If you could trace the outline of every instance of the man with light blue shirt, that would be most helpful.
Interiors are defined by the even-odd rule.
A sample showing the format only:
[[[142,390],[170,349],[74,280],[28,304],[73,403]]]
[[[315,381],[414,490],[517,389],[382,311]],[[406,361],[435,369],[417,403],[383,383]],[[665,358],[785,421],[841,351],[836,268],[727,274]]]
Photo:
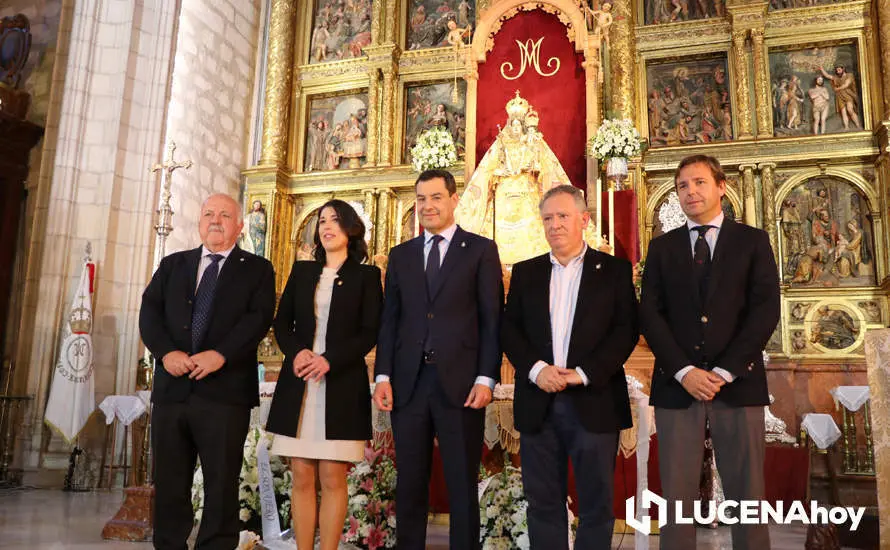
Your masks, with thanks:
[[[612,510],[614,470],[619,431],[632,425],[629,402],[623,366],[638,340],[637,309],[630,263],[587,247],[582,234],[589,220],[583,193],[569,184],[553,187],[543,196],[539,208],[551,252],[514,265],[502,326],[502,346],[516,373],[514,404],[515,425],[521,436],[522,479],[527,500],[530,547],[567,550],[567,482],[568,460],[572,461],[578,496],[579,525],[574,548],[578,550],[610,549],[614,518]]]
[[[437,438],[447,485],[450,511],[450,548],[472,550],[480,547],[477,481],[482,449],[485,407],[491,401],[493,388],[500,374],[501,354],[498,335],[503,302],[503,282],[498,252],[494,241],[465,231],[455,224],[454,212],[459,200],[453,175],[441,169],[422,172],[415,184],[416,211],[424,231],[420,236],[391,249],[385,281],[385,297],[375,362],[375,404],[382,410],[391,411],[398,473],[396,494],[397,546],[400,550],[420,550],[425,548],[433,440]]]
[[[641,323],[643,332],[655,356],[650,402],[654,406],[659,438],[659,466],[664,498],[668,501],[668,524],[661,529],[660,549],[681,550],[695,547],[695,526],[674,524],[674,504],[681,502],[687,511],[698,498],[707,423],[727,500],[760,500],[764,498],[764,405],[768,405],[768,391],[762,351],[779,320],[779,275],[766,232],[737,223],[723,214],[721,201],[726,189],[726,177],[716,158],[697,154],[682,160],[675,173],[675,185],[687,223],[651,241],[643,277],[641,300]],[[762,550],[770,547],[767,525],[732,525],[733,548]]]

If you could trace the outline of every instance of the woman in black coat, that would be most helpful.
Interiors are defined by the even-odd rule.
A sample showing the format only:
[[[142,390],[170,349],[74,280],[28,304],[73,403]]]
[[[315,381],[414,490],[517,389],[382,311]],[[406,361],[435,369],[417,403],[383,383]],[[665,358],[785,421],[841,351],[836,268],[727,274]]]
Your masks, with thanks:
[[[313,549],[318,511],[322,550],[336,550],[344,524],[347,505],[347,471],[350,463],[362,461],[366,441],[371,437],[371,407],[369,382],[364,356],[375,346],[382,304],[381,274],[377,267],[361,264],[368,258],[364,224],[350,205],[335,198],[321,207],[315,237],[315,261],[298,261],[294,265],[282,296],[274,325],[275,335],[285,358],[272,401],[266,430],[275,434],[270,452],[291,458],[293,481],[291,509],[298,550]],[[317,511],[316,478],[321,484],[321,506]]]

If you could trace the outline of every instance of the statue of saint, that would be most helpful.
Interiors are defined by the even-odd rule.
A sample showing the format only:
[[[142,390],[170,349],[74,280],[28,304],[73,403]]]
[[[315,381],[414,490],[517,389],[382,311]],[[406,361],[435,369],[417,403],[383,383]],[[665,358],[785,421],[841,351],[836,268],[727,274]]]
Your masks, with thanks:
[[[457,221],[465,229],[493,239],[497,242],[502,262],[508,265],[548,252],[549,248],[538,209],[539,202],[544,192],[557,185],[571,183],[559,161],[538,130],[539,116],[517,90],[516,96],[506,104],[507,124],[498,134],[494,142],[482,158],[477,168],[464,189],[456,214]],[[588,242],[592,242],[593,227],[588,226]]]

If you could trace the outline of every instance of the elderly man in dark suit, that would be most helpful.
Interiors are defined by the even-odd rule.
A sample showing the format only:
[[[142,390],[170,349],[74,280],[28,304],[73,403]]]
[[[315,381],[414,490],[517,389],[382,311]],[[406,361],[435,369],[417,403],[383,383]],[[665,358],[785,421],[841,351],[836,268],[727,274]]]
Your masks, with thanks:
[[[397,543],[400,550],[424,549],[428,510],[428,489],[434,436],[438,438],[447,485],[451,517],[450,548],[465,550],[480,548],[477,482],[483,440],[484,408],[491,400],[493,387],[500,371],[501,357],[498,336],[503,299],[502,271],[495,242],[468,232],[455,225],[454,212],[458,202],[455,180],[448,171],[432,170],[421,173],[416,183],[416,208],[424,234],[391,250],[386,276],[384,306],[377,348],[375,402],[380,409],[391,410],[397,463]]]
[[[630,263],[587,247],[582,232],[590,219],[582,192],[569,184],[551,188],[541,200],[540,211],[551,252],[514,265],[502,328],[502,347],[516,371],[514,411],[516,429],[520,430],[523,486],[529,503],[528,519],[531,548],[567,549],[567,462],[572,461],[579,499],[579,524],[575,546],[579,550],[597,550],[610,548],[614,518],[612,510],[614,469],[619,431],[632,425],[628,394],[623,365],[638,340],[637,309]]]
[[[656,357],[649,402],[654,406],[659,437],[659,466],[664,498],[669,501],[668,524],[661,531],[661,549],[674,550],[694,548],[696,536],[694,525],[674,525],[674,502],[681,501],[686,511],[699,496],[699,482],[704,449],[705,427],[707,421],[726,498],[733,500],[760,500],[764,498],[764,405],[769,405],[762,351],[778,322],[780,311],[778,272],[766,232],[724,218],[721,203],[727,181],[719,162],[713,157],[697,155],[682,159],[675,173],[675,185],[687,223],[651,241],[642,283],[641,312],[642,330]],[[736,525],[732,526],[733,549],[769,549],[769,533],[766,525]]]
[[[271,325],[275,304],[274,271],[270,261],[243,251],[235,245],[243,225],[239,204],[227,195],[213,194],[202,205],[199,225],[202,247],[165,256],[144,293],[140,315],[141,337],[156,360],[152,398],[152,446],[154,462],[155,499],[153,543],[156,549],[185,550],[194,520],[190,494],[196,459],[200,457],[205,483],[205,504],[195,549],[206,550],[231,550],[237,546],[239,529],[238,482],[251,407],[258,405],[257,346]]]

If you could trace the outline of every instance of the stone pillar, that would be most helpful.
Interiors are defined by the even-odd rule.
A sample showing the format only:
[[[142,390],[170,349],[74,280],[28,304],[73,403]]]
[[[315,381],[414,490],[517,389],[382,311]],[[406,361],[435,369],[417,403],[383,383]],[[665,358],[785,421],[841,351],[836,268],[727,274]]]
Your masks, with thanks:
[[[732,52],[735,68],[735,90],[737,125],[738,133],[737,140],[753,139],[752,131],[751,106],[749,88],[749,78],[748,63],[745,48],[745,44],[748,31],[744,30],[734,30],[732,34]]]
[[[373,66],[369,72],[368,105],[367,146],[366,166],[375,166],[378,158],[378,144],[379,126],[380,117],[378,113],[379,95],[379,70]]]
[[[383,100],[381,120],[380,124],[381,128],[380,133],[380,154],[377,164],[379,166],[389,166],[393,164],[394,160],[394,153],[393,140],[395,108],[395,88],[397,81],[397,66],[383,68]]]
[[[636,125],[635,62],[635,47],[633,9],[633,2],[629,0],[614,0],[613,7],[614,21],[610,29],[610,44],[609,55],[611,74],[611,108],[621,118],[631,119]]]
[[[773,137],[771,89],[768,76],[766,57],[766,50],[764,44],[764,32],[762,28],[751,29],[752,46],[754,66],[755,97],[757,122],[757,138],[768,138]]]
[[[764,229],[768,233],[773,252],[778,262],[778,248],[776,220],[775,194],[774,171],[777,164],[768,162],[766,163],[760,163],[758,167],[761,173],[763,220]]]
[[[271,0],[271,7],[264,98],[262,145],[260,165],[282,166],[287,160],[287,139],[289,131],[289,120],[291,85],[293,77],[295,28],[295,0]]]
[[[757,227],[756,216],[755,183],[754,174],[755,164],[739,165],[739,170],[742,171],[742,182],[741,182],[743,202],[744,223],[753,227]]]

